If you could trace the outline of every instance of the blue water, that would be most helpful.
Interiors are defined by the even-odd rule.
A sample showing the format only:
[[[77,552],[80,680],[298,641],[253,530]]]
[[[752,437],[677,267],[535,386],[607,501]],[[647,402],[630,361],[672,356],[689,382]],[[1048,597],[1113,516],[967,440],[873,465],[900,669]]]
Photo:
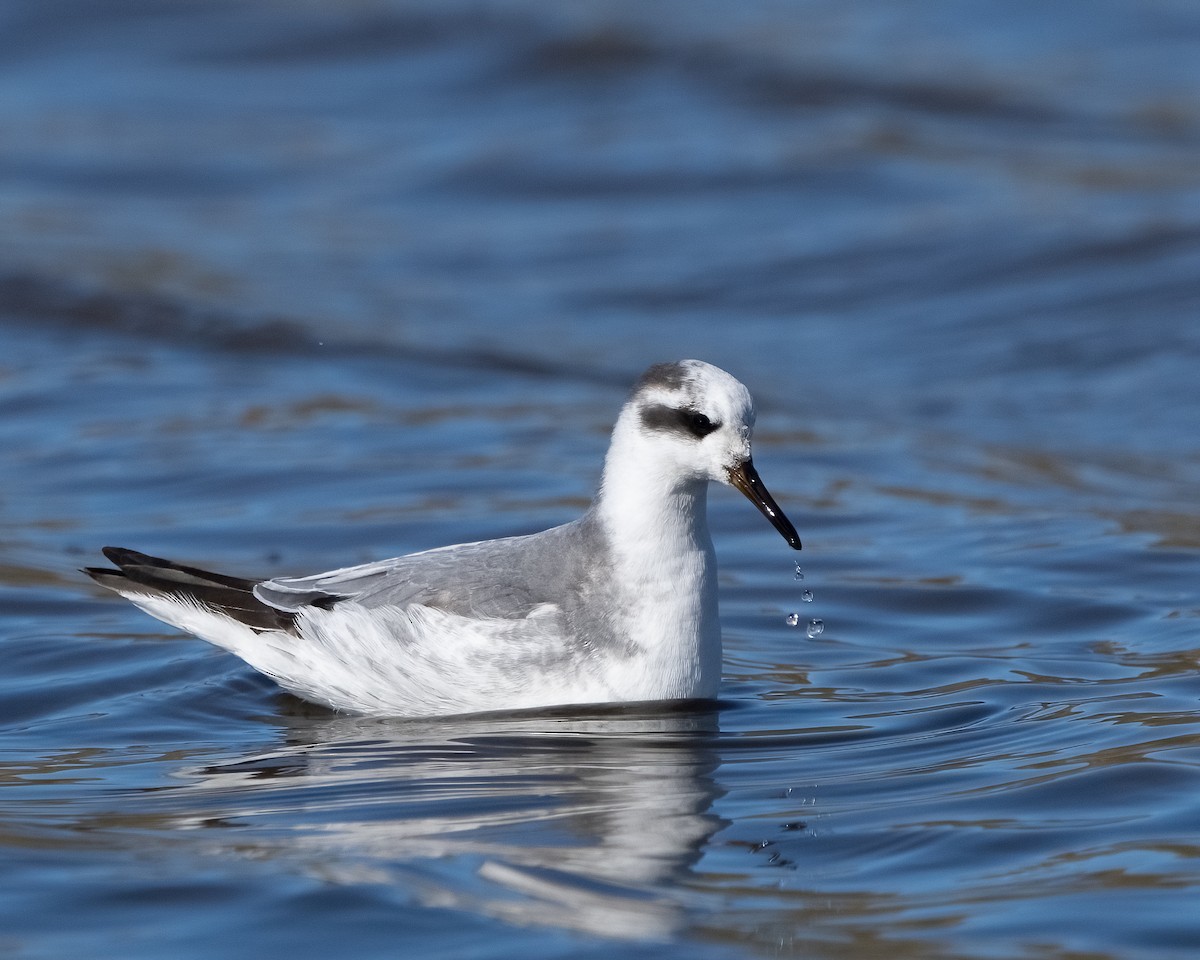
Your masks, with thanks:
[[[1200,12],[1190,3],[587,3],[55,3],[9,0],[0,14],[0,953],[20,958],[471,957],[1185,958],[1200,947],[1200,153]],[[709,509],[719,559],[726,674],[717,708],[664,712],[644,707],[405,723],[341,717],[289,698],[229,655],[154,622],[78,574],[110,542],[246,575],[300,574],[447,543],[527,532],[570,519],[587,505],[624,391],[648,362],[687,355],[720,363],[748,384],[760,402],[755,464],[805,540],[796,556],[737,494],[714,490]]]

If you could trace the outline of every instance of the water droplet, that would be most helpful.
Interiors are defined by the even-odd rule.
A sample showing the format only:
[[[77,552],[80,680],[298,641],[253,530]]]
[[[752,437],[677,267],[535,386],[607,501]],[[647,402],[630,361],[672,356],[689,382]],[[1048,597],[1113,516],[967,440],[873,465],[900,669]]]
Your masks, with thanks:
[[[813,602],[814,598],[814,595],[812,591],[808,589],[805,589],[801,597],[804,602]]]
[[[798,613],[790,613],[786,618],[787,625],[794,627],[798,625],[800,619]]]
[[[795,567],[794,579],[797,581],[803,581],[805,576],[802,568],[798,563]]]
[[[810,638],[814,638],[822,633],[824,628],[823,620],[817,619],[813,619],[809,621],[807,628],[807,636]]]

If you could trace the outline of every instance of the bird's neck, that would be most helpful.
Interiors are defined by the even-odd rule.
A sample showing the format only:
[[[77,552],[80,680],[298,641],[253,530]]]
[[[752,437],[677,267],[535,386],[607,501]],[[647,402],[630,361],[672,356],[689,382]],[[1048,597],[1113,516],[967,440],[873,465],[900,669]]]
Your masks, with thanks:
[[[603,529],[616,576],[620,615],[632,650],[641,652],[631,663],[642,674],[627,681],[633,699],[710,698],[716,695],[721,669],[721,641],[717,601],[715,556],[706,521],[707,479],[680,477],[668,469],[656,470],[651,450],[637,450],[637,436],[625,438],[636,446],[622,449],[619,428],[606,462],[603,480],[591,513]]]
[[[658,466],[649,451],[638,449],[641,440],[619,422],[606,460],[603,477],[592,511],[605,530],[610,547],[630,570],[645,567],[644,575],[655,575],[654,567],[665,558],[711,554],[712,549],[707,524],[707,478],[682,478],[668,468]]]

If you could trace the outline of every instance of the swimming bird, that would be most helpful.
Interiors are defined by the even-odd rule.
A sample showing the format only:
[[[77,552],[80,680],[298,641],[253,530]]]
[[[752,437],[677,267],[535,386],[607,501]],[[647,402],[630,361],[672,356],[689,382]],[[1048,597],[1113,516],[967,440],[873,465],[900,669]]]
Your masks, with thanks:
[[[214,573],[122,548],[103,548],[116,569],[92,567],[83,571],[156,618],[222,647],[303,699],[354,714],[399,717],[433,716],[580,704],[715,698],[722,658],[714,550],[707,525],[706,504],[709,481],[735,486],[751,501],[795,550],[802,548],[798,534],[761,481],[750,456],[755,409],[748,389],[730,374],[701,360],[654,364],[639,379],[616,420],[597,495],[580,519],[530,535],[455,545],[303,577],[256,580]]]

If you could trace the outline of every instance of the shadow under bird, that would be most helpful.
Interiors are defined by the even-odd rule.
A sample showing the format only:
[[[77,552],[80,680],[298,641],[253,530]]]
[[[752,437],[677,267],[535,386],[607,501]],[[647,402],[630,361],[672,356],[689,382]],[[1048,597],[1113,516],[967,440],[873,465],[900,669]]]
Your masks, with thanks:
[[[722,659],[715,556],[705,516],[708,484],[714,480],[741,490],[795,550],[802,546],[796,531],[762,483],[751,459],[754,404],[745,386],[723,370],[695,359],[654,365],[640,378],[618,416],[595,501],[579,519],[532,535],[455,545],[304,577],[255,580],[214,573],[120,548],[103,549],[115,568],[87,568],[84,572],[153,616],[232,652],[295,695],[338,711],[375,716],[417,717],[580,704],[715,698]]]

